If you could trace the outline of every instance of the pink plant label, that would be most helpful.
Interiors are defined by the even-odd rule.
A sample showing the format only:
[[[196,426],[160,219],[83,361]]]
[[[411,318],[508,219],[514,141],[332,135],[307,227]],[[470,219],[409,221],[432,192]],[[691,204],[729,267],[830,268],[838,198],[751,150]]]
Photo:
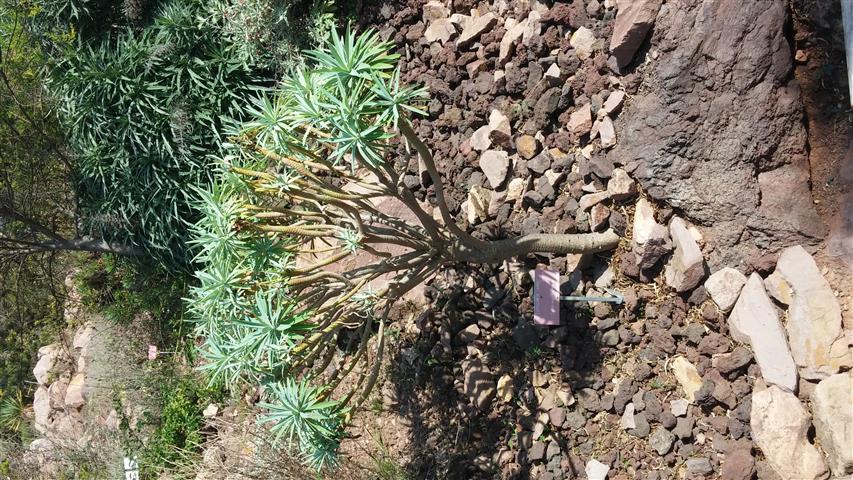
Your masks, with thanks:
[[[148,348],[148,360],[156,360],[158,356],[158,348],[154,345],[149,345]]]
[[[556,270],[544,269],[535,269],[533,273],[534,288],[533,289],[534,323],[538,325],[544,325],[555,326],[560,324],[560,315],[559,274]]]

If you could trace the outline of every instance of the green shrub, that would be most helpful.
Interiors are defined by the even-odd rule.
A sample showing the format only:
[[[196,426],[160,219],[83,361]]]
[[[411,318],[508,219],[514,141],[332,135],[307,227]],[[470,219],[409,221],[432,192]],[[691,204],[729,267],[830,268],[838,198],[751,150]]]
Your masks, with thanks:
[[[179,274],[171,274],[157,268],[112,255],[92,256],[81,262],[80,270],[75,277],[83,304],[92,310],[102,313],[108,320],[125,324],[131,322],[139,313],[148,312],[164,326],[160,331],[167,333],[181,328],[182,307],[182,297],[185,292],[185,277]]]
[[[88,41],[81,39],[76,49],[66,51],[54,58],[47,81],[48,90],[57,99],[59,115],[74,153],[80,200],[87,230],[101,238],[141,247],[170,270],[187,266],[185,254],[186,222],[196,217],[190,205],[191,187],[209,183],[213,155],[219,154],[223,133],[232,118],[243,118],[245,101],[255,95],[263,81],[236,47],[223,37],[221,20],[209,14],[200,0],[173,0],[159,7],[152,24],[140,30],[125,27]]]
[[[359,379],[345,384],[348,392],[332,398],[338,384],[364,359],[372,327],[377,327],[379,339],[377,357],[381,357],[384,320],[368,288],[362,289],[371,276],[343,280],[345,292],[323,281],[323,262],[300,269],[294,259],[303,248],[326,248],[337,253],[332,258],[343,258],[363,247],[355,218],[337,219],[338,208],[357,213],[358,207],[337,203],[321,211],[308,211],[326,198],[354,199],[314,176],[307,167],[332,175],[331,162],[344,164],[350,154],[374,168],[382,162],[390,130],[406,111],[419,111],[409,103],[418,100],[423,91],[399,87],[399,72],[394,69],[396,57],[374,31],[359,36],[349,31],[342,37],[333,34],[328,50],[309,53],[319,66],[299,70],[285,82],[276,98],[259,101],[253,121],[245,123],[243,133],[235,139],[250,137],[260,144],[284,153],[258,154],[248,147],[229,157],[220,182],[208,191],[200,191],[199,209],[203,214],[195,229],[201,271],[197,272],[198,286],[192,288],[189,312],[196,323],[196,335],[205,338],[203,369],[230,387],[262,383],[265,387],[263,423],[270,423],[273,436],[297,448],[306,463],[318,469],[336,464],[335,456],[348,415],[363,402],[376,379],[378,361],[361,365]],[[290,227],[271,223],[287,220],[291,211],[300,219],[332,218],[329,228],[309,227],[308,238],[330,230],[325,242],[312,247],[300,236],[299,219]],[[339,361],[333,374],[322,374],[335,355],[336,333],[348,328],[359,341],[352,347],[359,352]],[[308,132],[318,135],[335,147],[320,146]],[[267,173],[267,161],[277,173]],[[371,231],[365,227],[365,241]]]
[[[110,28],[120,17],[121,11],[118,4],[111,0],[12,0],[17,6],[19,11],[26,12],[30,31],[34,38],[50,51],[55,51],[68,47],[73,40],[80,38],[90,38],[97,37]]]
[[[300,61],[300,49],[307,47],[314,47],[323,44],[335,26],[334,2],[327,0],[219,0],[212,3],[213,12],[223,17],[223,32],[251,63],[263,66],[279,73],[287,72]]]
[[[141,463],[145,469],[153,470],[175,464],[180,459],[182,450],[199,450],[203,440],[201,430],[204,420],[202,412],[212,398],[212,391],[191,380],[182,380],[170,388],[164,390],[163,404],[158,426],[144,448],[140,457]]]
[[[221,389],[206,385],[193,375],[185,375],[174,371],[175,365],[166,364],[159,372],[151,372],[144,387],[153,397],[146,400],[146,414],[139,419],[135,428],[131,429],[129,418],[123,415],[125,411],[121,393],[115,390],[113,397],[114,408],[120,413],[120,429],[123,435],[123,447],[128,454],[137,456],[142,478],[161,478],[162,474],[182,465],[188,455],[197,454],[201,449],[204,438],[203,428],[205,420],[202,412],[210,403],[222,401],[224,397]]]

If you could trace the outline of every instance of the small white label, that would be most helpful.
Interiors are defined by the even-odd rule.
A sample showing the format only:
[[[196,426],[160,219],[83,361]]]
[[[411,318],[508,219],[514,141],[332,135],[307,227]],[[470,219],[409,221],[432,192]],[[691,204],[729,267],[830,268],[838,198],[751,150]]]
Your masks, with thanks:
[[[139,475],[137,459],[133,458],[124,457],[123,459],[125,474],[125,480],[139,480]]]

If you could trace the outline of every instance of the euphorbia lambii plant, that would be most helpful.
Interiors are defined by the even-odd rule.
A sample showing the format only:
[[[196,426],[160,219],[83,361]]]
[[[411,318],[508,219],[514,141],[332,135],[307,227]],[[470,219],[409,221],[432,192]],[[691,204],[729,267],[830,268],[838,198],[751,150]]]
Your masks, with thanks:
[[[385,341],[384,335],[393,303],[444,265],[459,262],[491,263],[536,252],[560,254],[598,252],[614,248],[620,239],[612,232],[576,235],[540,234],[494,241],[477,239],[456,224],[444,198],[441,176],[428,146],[414,133],[411,117],[422,113],[417,106],[427,92],[401,86],[397,58],[373,31],[358,35],[348,31],[341,38],[334,34],[327,50],[308,53],[315,66],[297,71],[272,97],[259,101],[253,120],[231,139],[236,153],[225,160],[218,185],[202,193],[199,207],[205,216],[195,227],[199,261],[203,266],[190,303],[198,335],[205,339],[205,369],[231,386],[240,382],[261,383],[272,433],[296,444],[312,465],[320,467],[334,461],[334,453],[349,417],[363,404],[378,379]],[[436,214],[430,213],[403,184],[392,157],[400,141],[420,159],[433,184],[429,200]],[[375,205],[380,197],[393,197],[413,213],[420,223],[403,221],[380,211]],[[351,268],[351,259],[361,251],[374,255],[377,260]],[[391,254],[382,247],[390,245],[405,253]]]

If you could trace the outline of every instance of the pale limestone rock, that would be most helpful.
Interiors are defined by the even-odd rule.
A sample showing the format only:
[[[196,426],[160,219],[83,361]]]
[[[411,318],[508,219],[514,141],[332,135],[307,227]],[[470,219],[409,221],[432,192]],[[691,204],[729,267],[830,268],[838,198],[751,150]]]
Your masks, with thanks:
[[[52,344],[40,348],[38,352],[38,360],[33,370],[36,381],[40,384],[47,384],[49,380],[49,375],[54,368],[60,355],[60,348],[58,344]]]
[[[543,176],[545,177],[548,182],[550,186],[556,189],[557,188],[557,184],[563,180],[565,176],[565,172],[556,172],[551,169],[549,169],[544,172]]]
[[[464,27],[456,43],[457,49],[465,49],[477,40],[481,34],[492,28],[498,22],[498,17],[494,14],[490,12],[478,17],[473,17],[464,22]]]
[[[604,103],[602,107],[599,111],[599,115],[605,115],[609,116],[617,112],[621,107],[624,101],[625,97],[625,92],[621,90],[615,90],[609,94],[607,99]]]
[[[770,296],[783,305],[790,305],[793,296],[793,292],[790,286],[781,274],[775,270],[772,274],[767,277],[764,281],[765,288]]]
[[[590,459],[587,463],[585,467],[585,472],[588,480],[605,480],[609,471],[610,467],[602,463],[595,459]]]
[[[612,173],[607,185],[607,190],[613,200],[625,200],[633,197],[637,195],[638,189],[636,181],[632,179],[624,169],[620,168],[615,168]]]
[[[616,135],[614,127],[611,118],[604,116],[600,121],[599,130],[599,134],[601,138],[601,144],[602,148],[608,148],[612,147],[616,145]]]
[[[471,17],[460,13],[454,13],[449,16],[449,20],[455,25],[461,28],[468,22]]]
[[[554,63],[545,71],[544,76],[547,79],[549,79],[554,82],[558,81],[561,77],[561,71],[557,63]]]
[[[697,243],[687,229],[686,225],[681,218],[675,217],[670,224],[670,233],[675,251],[665,270],[665,279],[667,284],[678,292],[684,292],[692,289],[697,286],[704,276],[704,259]]]
[[[83,326],[79,327],[74,337],[72,346],[80,352],[84,353],[87,351],[95,332],[95,326],[90,322],[86,322]]]
[[[828,475],[827,467],[821,454],[808,440],[807,434],[810,424],[810,419],[807,411],[797,398],[791,393],[783,390],[774,384],[764,389],[753,392],[750,423],[752,431],[752,437],[756,444],[763,452],[772,469],[783,479],[812,480],[825,479]]]
[[[521,22],[517,22],[510,18],[505,24],[506,31],[499,45],[498,65],[502,66],[506,64],[514,50],[516,44],[522,37],[527,27],[527,19]]]
[[[635,408],[633,402],[626,404],[625,409],[620,422],[621,427],[626,430],[630,430],[636,428],[636,423],[634,418]]]
[[[690,402],[686,399],[677,399],[670,401],[670,410],[673,416],[680,417],[686,415]]]
[[[479,221],[485,221],[488,217],[488,208],[491,198],[491,192],[483,187],[479,186],[475,186],[470,189],[467,201],[468,206],[467,217],[470,224],[475,224]]]
[[[774,308],[764,289],[762,279],[757,273],[753,273],[746,282],[734,307],[728,318],[729,331],[733,339],[750,346],[765,381],[779,386],[790,391],[795,391],[797,386],[797,370],[789,349],[784,331]]]
[[[568,130],[578,136],[582,136],[590,133],[592,126],[592,121],[591,104],[586,103],[572,113],[571,112],[567,126]]]
[[[579,201],[579,207],[582,212],[601,202],[605,200],[610,198],[610,192],[606,191],[601,192],[593,193],[582,196]]]
[[[574,32],[570,38],[570,43],[580,60],[585,60],[590,57],[593,51],[593,47],[596,40],[594,33],[589,29],[585,27],[580,27]]]
[[[746,276],[734,268],[726,267],[712,274],[704,283],[707,292],[722,311],[729,312],[736,302],[742,288],[747,280]]]
[[[59,410],[64,409],[65,404],[64,402],[69,382],[69,378],[67,374],[51,384],[48,388],[49,403],[51,408]]]
[[[850,353],[842,334],[842,320],[840,306],[830,286],[823,276],[811,255],[801,245],[783,249],[775,270],[791,288],[791,296],[786,327],[792,356],[806,378],[823,378],[851,365]]]
[[[702,386],[702,380],[695,366],[684,357],[678,356],[673,359],[671,365],[673,373],[680,384],[685,394],[686,399],[690,402],[695,401],[695,394]]]
[[[644,198],[640,198],[637,202],[635,209],[633,228],[633,240],[639,244],[643,244],[647,242],[651,236],[655,226],[659,225],[654,218],[654,209],[651,203]]]
[[[529,45],[531,41],[540,36],[541,30],[541,23],[542,13],[536,10],[532,10],[524,23],[525,25],[524,31],[522,37],[522,43],[525,45]]]
[[[49,418],[51,410],[49,395],[48,390],[45,386],[40,385],[35,392],[33,402],[34,424],[35,429],[40,433],[46,432],[50,423]]]
[[[509,119],[503,113],[496,109],[493,109],[490,114],[488,127],[490,128],[489,137],[493,144],[504,146],[508,146],[511,135],[511,129]]]
[[[514,178],[508,183],[507,190],[506,201],[518,201],[522,196],[524,192],[525,184],[525,180],[520,178]]]
[[[424,31],[424,38],[430,43],[438,41],[442,44],[446,43],[457,33],[455,25],[448,18],[443,18],[432,21]]]
[[[74,409],[82,407],[85,403],[85,396],[84,392],[85,384],[85,377],[84,373],[76,373],[71,379],[66,390],[65,401],[64,401],[66,409]]]
[[[505,403],[511,401],[513,397],[514,393],[514,382],[511,376],[505,374],[499,378],[497,385],[497,396],[499,400]]]
[[[423,6],[422,18],[425,23],[431,23],[437,20],[446,19],[450,16],[450,11],[444,3],[438,0],[430,0]]]
[[[202,412],[204,418],[212,418],[216,417],[219,412],[219,406],[214,403],[210,403]]]
[[[598,137],[600,126],[600,119],[596,118],[593,122],[593,124],[590,131],[590,141],[591,141]]]
[[[481,155],[479,162],[480,169],[483,171],[492,188],[497,188],[501,186],[506,179],[510,165],[509,157],[506,151],[488,150]]]
[[[469,144],[474,150],[483,151],[487,150],[491,145],[490,134],[491,130],[488,124],[476,129],[469,141]]]
[[[581,189],[583,192],[590,193],[594,193],[602,191],[597,187],[596,183],[591,182],[582,186]]]
[[[853,373],[847,372],[833,375],[821,381],[815,388],[811,396],[812,408],[816,433],[822,447],[828,456],[829,467],[835,476],[841,476],[853,473]]]

